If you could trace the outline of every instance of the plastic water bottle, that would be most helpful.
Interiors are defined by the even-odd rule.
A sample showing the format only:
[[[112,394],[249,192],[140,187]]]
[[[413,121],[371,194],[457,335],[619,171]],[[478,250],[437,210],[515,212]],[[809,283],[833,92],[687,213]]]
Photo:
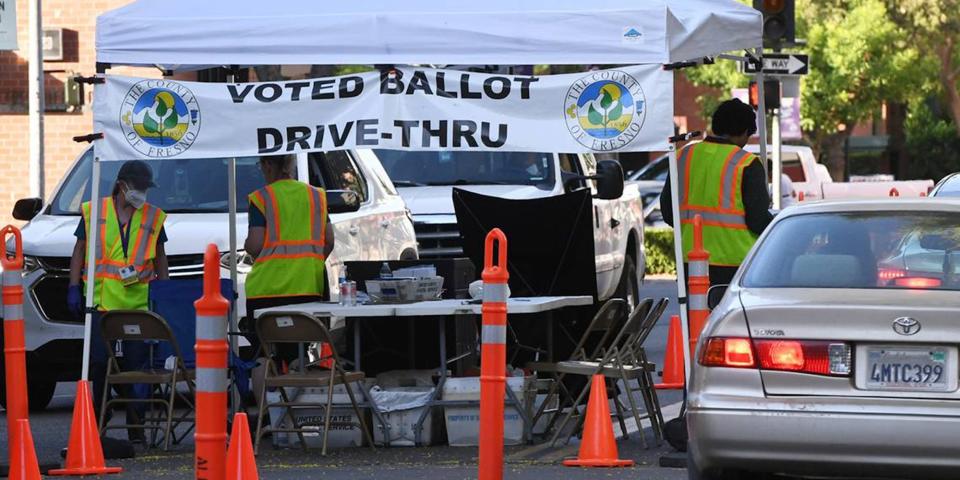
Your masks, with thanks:
[[[393,274],[387,262],[383,262],[382,266],[379,273],[380,279],[393,279]]]

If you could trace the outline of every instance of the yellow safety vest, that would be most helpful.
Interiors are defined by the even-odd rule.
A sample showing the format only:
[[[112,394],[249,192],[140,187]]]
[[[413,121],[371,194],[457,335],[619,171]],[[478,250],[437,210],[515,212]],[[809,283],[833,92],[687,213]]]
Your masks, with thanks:
[[[100,311],[127,309],[148,310],[148,285],[155,277],[154,260],[156,256],[157,243],[166,215],[162,210],[149,204],[145,204],[134,212],[129,221],[130,225],[127,254],[123,250],[120,227],[112,197],[104,197],[101,202],[98,223],[99,229],[94,280],[94,303]],[[130,265],[136,269],[139,282],[126,287],[120,277],[120,269]],[[81,205],[85,224],[86,238],[90,239],[90,202],[86,202]],[[87,271],[85,267],[83,278],[87,282]]]
[[[684,259],[688,261],[688,255],[693,245],[693,217],[699,213],[703,220],[703,233],[704,247],[710,254],[710,264],[721,266],[739,266],[757,239],[756,235],[747,228],[742,193],[743,170],[753,162],[757,160],[755,156],[736,146],[706,141],[686,146],[681,150],[678,158],[680,219],[682,231]]]
[[[263,213],[266,220],[265,237],[263,248],[245,282],[246,297],[251,298],[322,295],[325,282],[325,232],[327,221],[327,211],[326,196],[323,190],[295,180],[280,180],[252,193],[248,197],[251,203]]]

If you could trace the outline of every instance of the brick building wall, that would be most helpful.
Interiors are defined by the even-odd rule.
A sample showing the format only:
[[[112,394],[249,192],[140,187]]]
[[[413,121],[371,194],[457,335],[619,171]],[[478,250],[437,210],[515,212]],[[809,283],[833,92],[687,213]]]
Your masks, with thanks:
[[[92,132],[92,96],[88,85],[85,93],[84,106],[67,111],[64,105],[63,87],[67,78],[75,73],[87,76],[95,74],[95,23],[97,14],[127,4],[130,0],[43,0],[43,28],[64,28],[63,39],[64,61],[44,61],[46,99],[48,106],[44,119],[45,137],[45,192],[47,201],[66,170],[87,145],[74,143],[71,137]],[[27,109],[28,97],[28,36],[29,8],[27,0],[5,0],[16,4],[19,51],[0,51],[0,226],[17,221],[12,220],[11,211],[15,200],[29,196],[29,130]],[[155,70],[139,69],[135,74],[143,76],[158,76]],[[121,69],[112,73],[124,73]]]

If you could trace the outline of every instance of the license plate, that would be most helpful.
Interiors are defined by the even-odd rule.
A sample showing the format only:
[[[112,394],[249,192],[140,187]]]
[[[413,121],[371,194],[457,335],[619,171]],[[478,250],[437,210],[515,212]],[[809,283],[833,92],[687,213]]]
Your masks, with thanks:
[[[865,385],[867,389],[878,390],[937,391],[948,391],[952,386],[951,378],[956,375],[951,360],[950,350],[946,347],[905,347],[871,346],[866,348],[866,358]]]

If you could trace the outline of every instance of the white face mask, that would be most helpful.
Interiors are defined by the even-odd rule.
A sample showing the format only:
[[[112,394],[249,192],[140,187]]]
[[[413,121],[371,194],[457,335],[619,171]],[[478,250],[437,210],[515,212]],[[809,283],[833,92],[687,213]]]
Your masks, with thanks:
[[[147,195],[146,191],[135,190],[128,188],[124,194],[126,202],[132,206],[136,209],[140,209],[144,204],[146,200]]]

